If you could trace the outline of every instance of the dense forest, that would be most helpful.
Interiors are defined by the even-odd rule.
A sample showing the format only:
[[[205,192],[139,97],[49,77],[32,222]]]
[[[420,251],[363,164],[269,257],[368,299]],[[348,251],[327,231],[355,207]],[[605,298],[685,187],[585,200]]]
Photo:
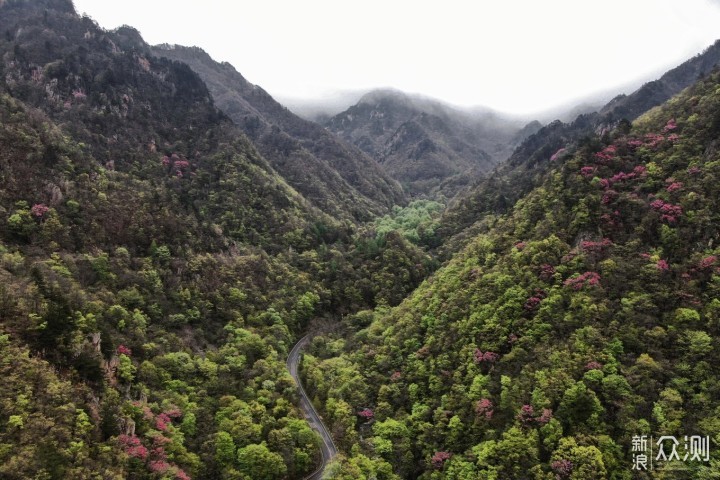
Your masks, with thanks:
[[[321,463],[321,439],[305,418],[285,359],[303,335],[313,336],[300,365],[304,385],[341,451],[322,478],[395,480],[719,478],[720,464],[714,456],[720,439],[720,380],[717,375],[720,316],[719,280],[720,72],[711,73],[660,107],[634,117],[670,96],[709,66],[718,47],[638,95],[615,99],[604,112],[527,130],[513,156],[487,176],[465,178],[469,165],[449,165],[458,151],[472,151],[467,130],[461,142],[435,136],[440,122],[420,113],[423,135],[458,146],[441,160],[464,189],[454,198],[404,192],[378,161],[324,128],[296,117],[228,65],[215,63],[202,50],[149,46],[132,26],[106,32],[89,17],[77,15],[71,0],[0,0],[0,375],[0,479],[303,479]],[[708,436],[712,443],[711,459],[660,464],[650,471],[633,470],[633,438],[641,435]],[[506,150],[521,140],[508,126]],[[432,192],[459,191],[432,180]],[[417,163],[425,169],[436,155]]]
[[[297,478],[316,467],[319,442],[295,405],[295,387],[284,365],[287,353],[310,319],[398,303],[435,267],[429,255],[399,234],[363,228],[321,212],[286,183],[244,135],[218,108],[203,83],[185,64],[151,56],[135,30],[102,31],[91,19],[78,17],[69,1],[3,2],[0,13],[2,67],[0,103],[0,362],[4,379],[0,393],[0,478],[35,478]]]
[[[720,471],[718,460],[662,463],[652,472],[632,470],[632,437],[641,435],[708,436],[718,444],[720,382],[717,376],[719,322],[718,177],[720,173],[720,73],[714,73],[663,106],[633,122],[561,147],[550,159],[539,184],[502,215],[487,215],[483,221],[484,233],[475,236],[459,254],[395,308],[361,312],[348,320],[355,330],[353,335],[316,337],[304,365],[307,384],[350,457],[336,467],[333,478],[509,479],[686,478],[715,479]],[[384,460],[394,465],[392,474],[380,468]]]

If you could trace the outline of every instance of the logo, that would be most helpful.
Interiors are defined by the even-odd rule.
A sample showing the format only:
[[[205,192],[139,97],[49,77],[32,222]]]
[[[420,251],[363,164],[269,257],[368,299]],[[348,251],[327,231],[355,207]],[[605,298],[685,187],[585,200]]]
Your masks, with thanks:
[[[632,439],[632,470],[653,470],[657,468],[661,468],[663,464],[675,461],[684,463],[695,462],[706,463],[710,461],[710,441],[709,436],[704,436],[695,435],[682,437],[682,442],[674,436],[661,436],[656,440],[646,435],[634,435]]]

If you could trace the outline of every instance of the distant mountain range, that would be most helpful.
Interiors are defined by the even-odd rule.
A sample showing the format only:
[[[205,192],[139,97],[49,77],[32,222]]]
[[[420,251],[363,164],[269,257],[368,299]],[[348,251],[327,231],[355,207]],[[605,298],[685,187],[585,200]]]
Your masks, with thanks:
[[[403,203],[404,195],[399,185],[373,159],[351,144],[344,142],[315,123],[299,117],[277,102],[261,88],[250,83],[228,63],[218,63],[200,48],[164,45],[152,48],[153,54],[186,63],[200,76],[207,85],[217,106],[233,120],[255,144],[276,170],[297,190],[316,206],[337,217],[364,220],[386,211],[393,205]]]
[[[355,145],[374,158],[413,195],[441,193],[451,197],[465,181],[487,171],[508,156],[521,140],[541,127],[537,121],[525,126],[519,121],[505,118],[491,111],[463,111],[432,99],[409,95],[396,90],[377,90],[364,95],[357,104],[329,119],[325,124],[327,129]]]
[[[445,213],[438,232],[445,240],[444,248],[452,252],[482,226],[477,223],[487,214],[498,214],[506,212],[516,201],[533,188],[537,186],[545,172],[551,165],[550,159],[562,149],[576,144],[591,135],[607,131],[622,120],[633,120],[646,111],[663,103],[717,68],[720,63],[720,39],[700,54],[690,59],[666,73],[660,79],[646,83],[633,93],[616,97],[598,111],[580,115],[574,121],[566,123],[555,121],[545,126],[522,142],[510,157],[487,176],[475,179],[472,185],[457,196]]]

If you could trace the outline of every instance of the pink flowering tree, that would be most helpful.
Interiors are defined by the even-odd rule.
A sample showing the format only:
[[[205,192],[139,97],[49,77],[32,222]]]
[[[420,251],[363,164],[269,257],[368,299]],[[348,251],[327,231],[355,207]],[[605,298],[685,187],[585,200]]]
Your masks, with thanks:
[[[448,452],[442,451],[438,451],[434,453],[431,459],[432,467],[439,470],[443,468],[444,463],[451,458],[452,454]]]
[[[474,351],[474,361],[478,364],[483,363],[487,363],[491,364],[496,362],[499,358],[499,354],[491,351],[482,352],[479,348]]]
[[[41,218],[50,210],[48,206],[42,203],[38,203],[40,204],[34,204],[31,208],[31,214],[36,217]]]
[[[601,370],[603,366],[600,362],[594,361],[589,361],[585,366],[585,370]]]
[[[679,205],[672,204],[664,201],[660,199],[656,199],[650,203],[650,207],[661,214],[661,220],[666,221],[669,223],[674,223],[682,216],[683,212],[682,207]]]
[[[560,460],[554,461],[551,464],[551,468],[556,475],[556,478],[560,479],[564,479],[569,478],[573,471],[573,463],[565,458]]]
[[[545,281],[552,279],[555,273],[555,269],[552,265],[548,264],[544,264],[540,266],[540,270],[539,277],[543,280],[547,280]]]
[[[486,398],[484,398],[476,402],[475,409],[477,416],[489,420],[491,419],[494,413],[494,406],[492,401]]]
[[[524,426],[530,425],[535,419],[535,414],[533,406],[528,404],[524,404],[521,408],[520,412],[519,412],[517,417]]]
[[[116,350],[119,355],[123,355],[130,356],[132,355],[131,349],[126,346],[122,344],[118,346]]]
[[[118,436],[118,441],[122,449],[129,457],[138,459],[143,461],[147,459],[149,454],[148,450],[141,442],[139,438],[133,435],[123,435]]]
[[[585,287],[590,287],[599,286],[601,278],[600,275],[595,272],[588,271],[584,273],[567,279],[564,283],[565,286],[577,291],[582,289]]]
[[[374,416],[374,411],[368,408],[366,408],[358,412],[358,416],[362,418],[367,421],[373,420]]]

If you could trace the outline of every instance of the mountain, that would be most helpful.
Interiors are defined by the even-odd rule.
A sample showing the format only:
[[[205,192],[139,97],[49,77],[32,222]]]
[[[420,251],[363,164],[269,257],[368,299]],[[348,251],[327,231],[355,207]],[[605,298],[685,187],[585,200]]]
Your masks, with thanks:
[[[489,111],[468,112],[459,110],[434,100],[410,95],[394,90],[377,90],[364,95],[357,104],[330,119],[325,125],[331,131],[355,145],[380,162],[390,174],[413,195],[442,193],[450,198],[455,192],[458,182],[463,183],[480,173],[486,172],[509,154],[517,141],[522,125]]]
[[[624,119],[632,120],[651,108],[664,102],[682,90],[693,84],[700,78],[709,73],[720,63],[720,39],[703,52],[667,72],[657,80],[645,84],[630,95],[620,95],[612,100],[599,111],[603,114],[614,119]]]
[[[720,359],[720,302],[717,295],[720,276],[720,148],[720,72],[714,72],[662,106],[612,130],[591,134],[556,157],[538,174],[533,186],[502,212],[484,217],[482,232],[473,236],[462,250],[396,308],[364,312],[347,320],[356,333],[339,341],[334,335],[316,338],[304,365],[307,388],[317,399],[349,458],[337,467],[334,478],[372,478],[379,469],[372,461],[390,462],[398,478],[432,479],[521,478],[535,479],[712,478],[720,472],[720,464],[709,455],[684,461],[683,435],[694,435],[711,445],[719,440],[720,413],[714,400],[720,393],[720,381],[714,366]],[[638,442],[644,436],[668,449],[673,437],[678,440],[679,461],[670,463]],[[652,456],[654,463],[637,472],[639,455]]]
[[[277,171],[299,192],[320,209],[339,218],[358,220],[368,220],[374,215],[385,213],[394,205],[404,203],[404,197],[399,185],[384,172],[377,162],[353,146],[342,141],[317,124],[300,118],[278,103],[261,88],[250,83],[228,63],[217,63],[202,49],[177,46],[163,45],[154,47],[152,51],[157,55],[186,63],[205,81],[216,103],[249,137]]]
[[[132,26],[106,32],[88,17],[78,16],[69,0],[0,1],[0,289],[0,479],[127,479],[304,478],[321,460],[316,435],[298,409],[296,389],[285,363],[289,350],[314,318],[333,318],[380,305],[397,305],[434,267],[428,255],[394,232],[359,231],[345,216],[331,217],[289,185],[238,126],[216,106],[206,83],[186,64],[153,55],[151,49]]]
[[[306,119],[320,124],[324,124],[332,117],[346,110],[357,103],[369,90],[339,90],[324,92],[323,95],[310,98],[290,96],[278,96],[277,100],[299,116]]]
[[[545,173],[553,165],[551,160],[563,156],[568,146],[581,145],[587,137],[604,132],[614,126],[625,124],[651,108],[659,105],[695,82],[704,74],[709,73],[720,64],[720,40],[699,55],[687,61],[663,75],[659,80],[647,83],[630,95],[616,97],[599,111],[581,115],[571,122],[554,121],[539,130],[519,145],[510,158],[484,177],[476,180],[453,200],[445,213],[437,232],[442,243],[445,257],[456,251],[464,242],[482,229],[481,222],[486,216],[504,213],[520,198],[536,186]]]

